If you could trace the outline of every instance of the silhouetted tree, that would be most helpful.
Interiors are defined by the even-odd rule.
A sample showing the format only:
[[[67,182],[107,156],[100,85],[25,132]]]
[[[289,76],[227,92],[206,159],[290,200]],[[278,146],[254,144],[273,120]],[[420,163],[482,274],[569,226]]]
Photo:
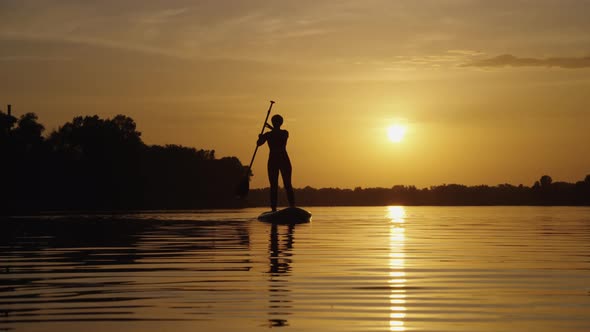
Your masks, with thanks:
[[[48,141],[55,155],[50,166],[53,171],[61,175],[51,185],[58,187],[65,187],[70,190],[62,191],[62,201],[74,202],[77,207],[85,209],[134,207],[138,206],[137,197],[140,193],[140,179],[137,172],[139,165],[141,153],[144,145],[140,138],[141,133],[137,131],[135,122],[130,118],[122,115],[118,115],[112,119],[102,119],[96,116],[75,117],[72,122],[68,122],[50,135]]]
[[[44,140],[42,134],[44,130],[44,126],[36,121],[39,119],[35,113],[28,113],[21,116],[18,121],[17,127],[14,129],[13,134],[17,142],[23,144],[28,149],[30,149],[32,145],[39,144]]]
[[[235,207],[243,203],[233,199],[234,187],[242,177],[244,166],[235,157],[216,159],[214,150],[195,149],[176,145],[163,146],[148,146],[143,143],[135,122],[127,116],[118,115],[111,119],[103,119],[97,116],[76,117],[54,131],[45,140],[42,134],[44,128],[33,113],[26,114],[17,119],[0,112],[0,152],[3,158],[0,166],[3,176],[0,211],[31,211],[45,209],[109,210],[114,209],[145,209]]]
[[[547,175],[544,175],[539,179],[541,187],[545,188],[549,187],[552,183],[553,181],[551,177]]]
[[[590,175],[587,175],[582,183],[582,181],[576,183],[576,198],[578,198],[577,203],[583,205],[590,205]]]
[[[41,180],[41,173],[42,165],[45,155],[45,143],[42,134],[44,127],[37,122],[38,118],[34,113],[28,113],[21,116],[18,120],[14,117],[0,112],[0,151],[2,158],[0,169],[2,176],[2,194],[0,194],[0,204],[6,204],[8,209],[12,210],[21,209],[28,206],[35,206],[39,204],[42,187]]]
[[[162,206],[168,208],[204,208],[236,206],[241,203],[235,200],[232,192],[227,190],[237,184],[243,174],[243,166],[237,158],[231,157],[215,159],[215,151],[202,150],[174,145],[160,146],[154,145],[146,149],[140,171],[143,181],[145,192],[148,198],[148,206]]]
[[[14,116],[6,114],[2,112],[0,112],[0,143],[5,143],[10,135],[12,129],[17,121],[17,120]]]

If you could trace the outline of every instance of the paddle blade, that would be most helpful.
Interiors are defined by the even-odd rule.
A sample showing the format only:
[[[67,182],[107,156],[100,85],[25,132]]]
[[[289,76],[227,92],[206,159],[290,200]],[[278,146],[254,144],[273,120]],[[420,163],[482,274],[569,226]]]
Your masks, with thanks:
[[[244,198],[248,195],[249,189],[249,177],[247,176],[245,176],[239,184],[236,189],[236,196],[238,196],[240,198]]]

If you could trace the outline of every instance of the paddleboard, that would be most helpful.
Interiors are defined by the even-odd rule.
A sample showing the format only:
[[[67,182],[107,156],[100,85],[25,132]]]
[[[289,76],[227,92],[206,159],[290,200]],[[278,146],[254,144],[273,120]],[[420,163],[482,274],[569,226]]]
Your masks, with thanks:
[[[295,207],[289,207],[281,210],[264,212],[257,217],[259,221],[274,223],[286,224],[305,223],[310,222],[312,217],[311,213],[303,209]]]

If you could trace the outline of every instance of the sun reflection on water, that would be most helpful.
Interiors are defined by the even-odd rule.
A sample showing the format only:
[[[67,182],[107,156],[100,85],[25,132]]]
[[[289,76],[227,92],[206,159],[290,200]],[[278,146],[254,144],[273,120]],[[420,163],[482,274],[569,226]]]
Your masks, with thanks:
[[[389,265],[390,269],[389,276],[389,283],[391,292],[389,296],[390,300],[390,318],[389,323],[390,327],[390,331],[405,331],[406,303],[406,292],[405,288],[406,282],[406,275],[404,270],[405,264],[405,255],[404,251],[405,237],[405,230],[404,225],[406,213],[403,206],[389,206],[387,216],[391,221],[390,230],[390,242]]]

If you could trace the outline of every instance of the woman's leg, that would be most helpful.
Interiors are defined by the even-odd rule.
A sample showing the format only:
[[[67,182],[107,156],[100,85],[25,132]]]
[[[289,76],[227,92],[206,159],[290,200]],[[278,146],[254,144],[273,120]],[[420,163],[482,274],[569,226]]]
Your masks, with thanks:
[[[276,211],[277,206],[278,184],[279,166],[277,162],[269,159],[268,164],[268,174],[270,185],[270,203],[272,211]]]
[[[294,193],[291,181],[292,171],[292,167],[289,159],[287,158],[283,163],[281,166],[281,174],[283,181],[284,186],[286,191],[289,204],[290,208],[295,206],[295,202]]]

